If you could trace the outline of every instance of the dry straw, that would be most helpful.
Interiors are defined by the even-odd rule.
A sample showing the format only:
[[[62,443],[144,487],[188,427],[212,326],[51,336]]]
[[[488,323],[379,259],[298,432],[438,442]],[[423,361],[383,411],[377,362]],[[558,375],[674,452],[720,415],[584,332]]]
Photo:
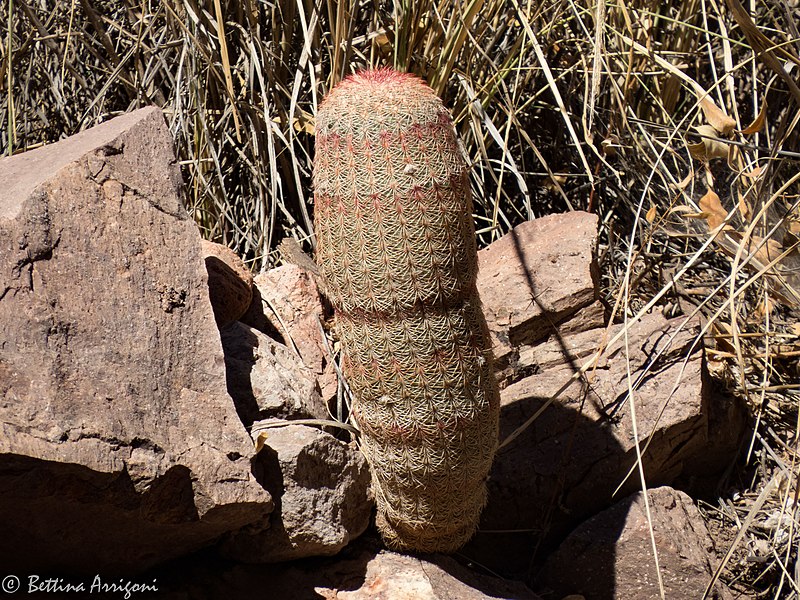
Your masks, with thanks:
[[[467,164],[460,149],[450,116],[433,90],[416,77],[386,69],[355,74],[338,85],[321,104],[318,112],[314,177],[317,259],[333,304],[342,345],[344,371],[355,396],[353,414],[362,432],[362,448],[371,466],[378,509],[378,525],[387,544],[392,548],[425,551],[455,551],[473,535],[486,497],[485,483],[497,444],[499,395],[492,371],[489,337],[476,289],[477,259]]]

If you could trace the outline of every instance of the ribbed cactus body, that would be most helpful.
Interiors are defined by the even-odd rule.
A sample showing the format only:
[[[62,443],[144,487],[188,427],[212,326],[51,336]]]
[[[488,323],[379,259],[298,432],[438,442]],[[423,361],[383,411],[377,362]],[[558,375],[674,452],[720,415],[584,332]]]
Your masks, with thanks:
[[[450,116],[435,93],[418,78],[386,69],[357,74],[340,83],[323,101],[318,110],[314,175],[317,260],[333,305],[343,353],[343,369],[356,399],[351,410],[362,432],[362,448],[370,464],[378,509],[378,525],[388,546],[424,551],[452,551],[464,544],[474,532],[485,500],[485,484],[497,443],[499,396],[492,372],[489,336],[476,288],[477,258],[466,162],[459,147]]]

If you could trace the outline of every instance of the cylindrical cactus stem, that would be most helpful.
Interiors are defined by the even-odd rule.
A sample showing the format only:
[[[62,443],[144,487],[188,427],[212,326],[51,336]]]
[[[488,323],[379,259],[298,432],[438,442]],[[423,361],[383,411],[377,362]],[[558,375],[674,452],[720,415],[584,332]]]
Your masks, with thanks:
[[[467,165],[449,114],[433,91],[418,77],[386,69],[358,73],[342,81],[321,103],[317,116],[314,173],[317,261],[334,308],[343,354],[343,370],[355,397],[352,413],[360,429],[363,450],[370,464],[378,511],[377,524],[387,545],[393,549],[449,552],[460,548],[473,534],[486,499],[486,481],[497,445],[499,394],[493,375],[489,335],[476,287],[477,257]]]

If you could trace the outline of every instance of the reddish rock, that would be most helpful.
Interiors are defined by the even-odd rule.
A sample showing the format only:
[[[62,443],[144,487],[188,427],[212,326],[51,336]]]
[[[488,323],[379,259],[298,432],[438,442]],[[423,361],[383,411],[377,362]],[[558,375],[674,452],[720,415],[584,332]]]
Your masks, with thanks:
[[[243,564],[233,566],[207,557],[191,557],[148,575],[159,582],[159,600],[209,600],[250,597],[254,591],[265,590],[264,595],[270,599],[283,600],[486,600],[494,599],[515,600],[539,600],[538,596],[522,583],[484,575],[461,565],[451,558],[440,555],[427,555],[424,559],[381,550],[377,541],[367,536],[363,536],[334,557],[313,558],[278,564],[249,565]]]
[[[520,600],[538,600],[537,596],[521,583],[480,575],[470,571],[452,559],[444,556],[433,556],[426,560],[383,550],[367,563],[363,584],[357,590],[341,591],[330,597],[340,600],[489,600],[496,598]]]
[[[646,458],[646,472],[651,481],[669,482],[680,473],[690,451],[707,440],[707,393],[702,374],[702,347],[697,345],[684,365],[682,359],[692,346],[698,331],[696,326],[686,328],[676,336],[668,350],[645,376],[641,369],[657,348],[667,348],[668,338],[680,321],[667,322],[660,314],[652,314],[630,329],[629,338],[630,355],[626,357],[619,343],[607,348],[594,370],[587,371],[585,379],[572,385],[521,435],[498,453],[490,489],[507,501],[496,503],[490,498],[484,521],[493,529],[545,526],[546,511],[542,511],[542,504],[556,510],[550,517],[579,519],[609,505],[612,500],[611,494],[634,462],[635,456],[628,390],[626,361],[630,364],[633,381],[642,380],[635,395],[639,438],[643,444],[654,433]],[[550,341],[531,350],[542,364],[542,371],[507,387],[502,393],[501,441],[522,424],[557,391],[601,344],[604,337],[609,340],[622,326],[616,325],[607,333],[601,329],[569,336],[560,343]],[[634,490],[639,483],[635,477],[628,481],[628,490]]]
[[[373,506],[369,494],[370,476],[364,456],[353,446],[348,445],[317,429],[300,425],[288,425],[267,429],[266,446],[258,456],[262,470],[261,479],[272,493],[276,503],[275,511],[271,515],[268,529],[246,528],[229,536],[222,546],[223,555],[245,562],[277,562],[311,556],[324,556],[336,554],[353,539],[362,534],[369,524]]]
[[[288,263],[270,270],[255,277],[254,300],[248,312],[240,319],[245,323],[281,341],[288,347],[297,351],[305,365],[316,375],[323,404],[332,407],[337,397],[338,377],[325,346],[320,321],[326,315],[317,278],[311,267],[316,268],[312,260],[299,249],[299,245],[282,243],[282,249],[287,246],[294,248],[294,260],[302,264]]]
[[[479,252],[479,274],[477,284],[487,321],[495,343],[495,354],[501,364],[516,345],[530,344],[548,336],[558,324],[598,299],[597,267],[594,256],[597,237],[597,215],[576,211],[551,215],[521,224],[500,239]]]
[[[545,566],[544,578],[557,599],[569,594],[581,594],[588,600],[649,600],[660,597],[658,580],[643,492],[638,492],[580,525],[561,545]],[[652,529],[654,534],[665,598],[702,598],[717,565],[713,543],[700,513],[686,494],[667,487],[648,490]],[[722,583],[717,583],[707,598],[725,600],[734,597]]]
[[[608,347],[607,343],[620,329],[621,325],[575,334],[531,348],[529,362],[542,371],[507,387],[502,393],[501,442],[524,423],[548,401],[600,345],[607,345],[595,368],[561,394],[519,437],[498,452],[489,483],[489,501],[481,523],[481,530],[532,531],[538,539],[555,540],[577,522],[612,504],[614,491],[635,463],[635,450],[628,389],[627,369],[630,365],[640,444],[649,444],[644,455],[644,468],[649,484],[670,484],[681,474],[697,472],[700,462],[707,472],[726,467],[729,459],[719,453],[709,454],[708,447],[724,447],[730,456],[744,428],[743,413],[733,414],[715,403],[705,374],[702,345],[695,343],[699,328],[696,322],[678,332],[682,317],[668,322],[659,313],[648,315],[628,331],[628,355],[624,350],[624,339]],[[493,552],[510,564],[511,560],[503,549],[514,550],[518,567],[525,569],[535,544],[526,536],[479,533],[474,546],[477,561],[489,560]],[[636,472],[626,482],[619,494],[631,493],[639,486]],[[717,420],[727,427],[713,425]]]
[[[601,301],[598,300],[593,303],[580,309],[567,320],[559,324],[556,332],[551,332],[550,336],[557,334],[563,336],[582,332],[603,327],[608,323],[607,312],[606,308]]]
[[[287,264],[257,275],[254,281],[260,301],[259,305],[254,305],[242,319],[248,325],[265,332],[275,331],[281,337],[287,346],[296,348],[307,367],[317,374],[322,374],[328,361],[320,328],[319,321],[323,316],[323,308],[318,287],[312,272],[293,264]]]
[[[326,404],[322,400],[315,373],[304,364],[299,356],[284,345],[263,333],[240,322],[235,322],[220,330],[225,357],[229,393],[233,399],[242,422],[249,427],[255,420],[271,418],[307,418],[328,419],[329,415]]]
[[[605,334],[602,328],[605,324],[605,310],[602,304],[598,301],[581,309],[569,320],[565,321],[554,327],[553,331],[547,339],[533,344],[521,344],[508,353],[497,371],[498,380],[506,385],[520,380],[530,375],[540,373],[549,368],[567,365],[583,357],[590,356],[598,347]]]
[[[34,573],[47,569],[109,573],[141,569],[210,544],[226,532],[266,518],[272,507],[270,496],[251,475],[252,444],[226,392],[222,349],[209,298],[199,232],[181,204],[181,180],[168,129],[160,111],[152,108],[133,112],[50,146],[0,160],[0,349],[0,557],[6,570]]]
[[[217,323],[221,328],[241,318],[247,311],[253,298],[253,276],[239,256],[228,247],[202,239],[202,250],[208,274],[209,293],[212,306]]]

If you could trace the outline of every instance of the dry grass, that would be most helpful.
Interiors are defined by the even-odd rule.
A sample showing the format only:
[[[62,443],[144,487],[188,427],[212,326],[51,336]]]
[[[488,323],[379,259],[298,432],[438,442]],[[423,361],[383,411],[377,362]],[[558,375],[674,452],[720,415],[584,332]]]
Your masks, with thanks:
[[[129,0],[3,0],[0,15],[4,30],[0,52],[0,152],[9,154],[52,141],[139,106],[154,104],[164,107],[179,152],[187,187],[186,202],[206,237],[236,248],[256,270],[275,264],[277,243],[289,235],[313,250],[310,178],[316,103],[335,82],[359,67],[389,64],[423,75],[449,105],[474,167],[472,180],[480,242],[485,245],[521,221],[564,210],[589,210],[600,215],[605,296],[617,318],[633,323],[645,310],[660,309],[671,315],[703,316],[711,371],[734,393],[746,397],[756,422],[753,437],[741,460],[753,471],[750,480],[732,477],[707,512],[720,533],[730,532],[730,554],[720,575],[738,589],[772,598],[797,596],[800,579],[797,568],[797,461],[800,438],[799,395],[800,222],[798,172],[800,38],[796,1],[755,2],[751,13],[736,0],[636,1],[593,4],[582,0],[469,0],[272,2],[207,0],[136,2]]]

